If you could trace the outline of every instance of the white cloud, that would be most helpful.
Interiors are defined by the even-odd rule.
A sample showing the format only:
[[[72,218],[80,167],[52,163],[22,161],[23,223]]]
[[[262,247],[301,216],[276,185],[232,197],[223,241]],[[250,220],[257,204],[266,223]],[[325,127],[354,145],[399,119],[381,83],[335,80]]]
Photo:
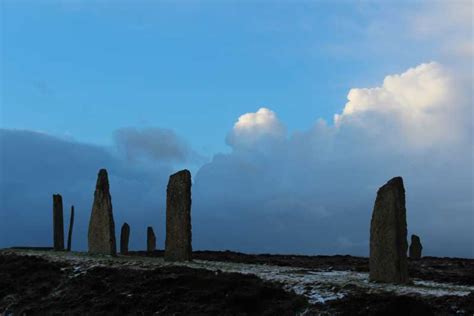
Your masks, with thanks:
[[[227,137],[227,143],[236,149],[237,148],[250,148],[263,141],[283,139],[286,134],[286,128],[280,121],[272,110],[262,107],[256,112],[247,113],[240,116],[234,126],[232,131]]]
[[[435,145],[457,142],[463,135],[463,127],[458,120],[458,115],[463,109],[460,93],[457,89],[452,75],[438,63],[430,62],[409,69],[402,74],[390,75],[385,78],[381,86],[372,88],[356,88],[349,91],[348,100],[341,114],[336,114],[334,120],[337,127],[348,125],[357,126],[383,136],[390,142],[390,136],[403,137],[409,146],[418,149]]]

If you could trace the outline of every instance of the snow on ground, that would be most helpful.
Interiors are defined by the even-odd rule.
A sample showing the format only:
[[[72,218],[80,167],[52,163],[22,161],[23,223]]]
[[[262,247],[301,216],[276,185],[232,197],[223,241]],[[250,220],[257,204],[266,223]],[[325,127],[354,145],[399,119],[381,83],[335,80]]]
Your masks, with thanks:
[[[306,296],[310,303],[323,303],[330,300],[340,299],[352,291],[360,291],[360,287],[369,293],[391,292],[400,295],[441,296],[451,295],[456,296],[465,296],[474,290],[474,286],[465,286],[413,279],[413,284],[407,285],[400,285],[373,283],[369,282],[368,273],[349,271],[323,271],[291,267],[256,264],[195,260],[191,262],[172,263],[163,261],[163,258],[122,256],[115,257],[105,256],[90,256],[85,253],[59,253],[35,251],[15,251],[15,253],[25,255],[40,255],[54,261],[64,261],[74,264],[73,277],[85,273],[93,267],[104,266],[137,269],[149,269],[173,265],[204,269],[219,272],[232,272],[246,274],[253,274],[265,280],[282,283],[287,290],[293,290],[298,294]]]
[[[414,280],[412,285],[398,285],[374,283],[370,282],[368,273],[364,273],[351,271],[319,271],[290,267],[222,262],[214,262],[197,260],[192,263],[184,263],[185,266],[215,270],[220,270],[224,272],[234,272],[248,274],[254,274],[265,280],[280,282],[284,284],[286,288],[294,290],[298,294],[305,295],[311,303],[323,303],[329,300],[340,299],[355,288],[364,288],[368,293],[387,292],[392,292],[400,295],[407,294],[415,294],[423,296],[445,296],[449,295],[460,296],[468,295],[472,291],[474,291],[474,286],[463,286],[446,283],[441,283],[428,281]]]

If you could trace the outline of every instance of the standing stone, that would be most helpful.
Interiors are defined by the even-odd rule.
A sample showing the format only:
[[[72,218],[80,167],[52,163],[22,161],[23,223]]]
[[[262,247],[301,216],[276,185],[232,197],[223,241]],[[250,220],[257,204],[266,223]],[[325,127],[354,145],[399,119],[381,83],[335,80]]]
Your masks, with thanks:
[[[419,236],[415,235],[411,235],[411,243],[409,249],[409,257],[412,259],[421,259],[422,255],[422,249],[423,249]]]
[[[128,250],[130,231],[130,227],[127,222],[122,225],[121,231],[120,242],[120,253],[125,254],[129,253],[128,252]]]
[[[399,284],[408,282],[407,260],[407,230],[405,200],[405,191],[402,177],[394,177],[378,190],[372,216],[370,232],[370,258],[369,262],[370,270],[369,280],[379,282],[397,283]]]
[[[152,253],[155,251],[156,247],[156,238],[152,227],[147,227],[147,251],[148,253]]]
[[[71,206],[70,220],[68,234],[67,247],[67,251],[71,251],[72,235],[74,220],[74,206]]]
[[[191,261],[192,252],[191,217],[191,173],[187,170],[182,170],[170,176],[167,188],[166,223],[166,231],[165,252],[164,259],[167,261]]]
[[[53,194],[53,229],[54,251],[64,251],[64,234],[63,213],[63,209],[62,196],[59,194]]]
[[[107,171],[102,168],[99,172],[94,195],[94,200],[89,224],[88,237],[88,251],[92,254],[101,254],[116,255],[116,249],[115,228],[113,216],[111,197],[109,191],[109,185]]]

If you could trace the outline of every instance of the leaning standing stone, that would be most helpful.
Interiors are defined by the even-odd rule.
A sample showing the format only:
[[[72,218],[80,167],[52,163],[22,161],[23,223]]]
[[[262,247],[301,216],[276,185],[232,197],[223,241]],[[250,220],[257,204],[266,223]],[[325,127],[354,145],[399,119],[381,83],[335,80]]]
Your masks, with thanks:
[[[89,224],[88,237],[88,249],[90,254],[101,254],[116,255],[116,248],[115,229],[112,208],[111,198],[109,190],[109,185],[107,171],[102,168],[99,172],[94,195],[94,201]]]
[[[72,236],[74,221],[74,206],[71,206],[70,220],[68,233],[67,246],[67,251],[71,251],[72,240]]]
[[[62,196],[59,194],[53,194],[53,231],[54,251],[60,251],[64,250],[64,234],[63,213],[63,209]]]
[[[130,227],[127,222],[122,225],[121,231],[120,242],[120,253],[125,254],[129,253],[128,252],[128,250],[130,231]]]
[[[168,261],[187,261],[191,260],[192,253],[191,218],[191,173],[187,170],[182,170],[170,176],[167,188],[166,221],[166,229],[165,252],[164,259]]]
[[[409,249],[409,257],[412,259],[421,259],[422,255],[422,249],[423,249],[419,236],[415,235],[411,235],[411,243]]]
[[[148,253],[152,253],[155,251],[156,247],[156,238],[152,227],[147,227],[147,251]]]
[[[408,283],[407,258],[407,229],[404,185],[402,177],[394,177],[378,190],[372,216],[370,232],[370,258],[369,262],[370,270],[370,280],[378,282],[401,283]]]

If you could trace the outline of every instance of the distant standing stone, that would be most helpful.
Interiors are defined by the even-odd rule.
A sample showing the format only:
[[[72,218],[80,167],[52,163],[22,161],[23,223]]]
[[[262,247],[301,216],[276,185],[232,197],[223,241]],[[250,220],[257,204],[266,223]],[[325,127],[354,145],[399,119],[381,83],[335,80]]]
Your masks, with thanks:
[[[59,194],[53,194],[53,231],[54,251],[64,251],[64,234],[63,213],[63,209],[62,196]]]
[[[156,238],[152,227],[147,227],[147,252],[151,253],[155,251],[156,247]]]
[[[120,253],[125,254],[129,253],[128,252],[129,239],[130,233],[130,227],[127,222],[122,225],[120,239]]]
[[[411,235],[411,243],[409,249],[409,257],[412,259],[421,259],[422,255],[422,249],[423,249],[419,236],[415,235]]]
[[[407,229],[405,199],[405,191],[402,177],[394,177],[378,190],[372,216],[370,232],[370,258],[369,262],[370,270],[370,280],[377,282],[399,283],[408,283],[407,258]]]
[[[90,254],[101,254],[116,255],[116,250],[115,227],[114,223],[111,198],[109,190],[109,185],[107,171],[102,168],[99,172],[94,195],[94,200],[89,224],[88,237],[88,249]]]
[[[170,176],[167,188],[166,217],[166,229],[165,252],[164,259],[167,261],[190,261],[192,254],[191,215],[191,173],[187,170],[182,170]]]
[[[67,251],[71,251],[72,240],[72,236],[74,220],[74,206],[71,206],[70,220],[68,233],[67,246]]]

